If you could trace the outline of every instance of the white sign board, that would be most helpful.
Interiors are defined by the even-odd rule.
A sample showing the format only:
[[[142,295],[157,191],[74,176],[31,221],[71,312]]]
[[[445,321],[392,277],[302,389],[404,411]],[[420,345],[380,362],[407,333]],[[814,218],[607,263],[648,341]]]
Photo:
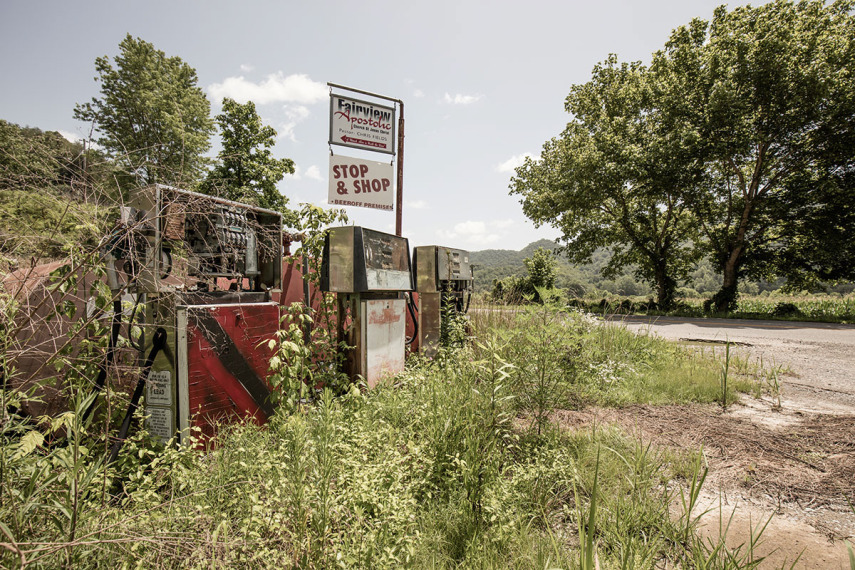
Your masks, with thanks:
[[[163,442],[167,441],[175,435],[172,417],[173,415],[171,408],[153,407],[148,407],[145,412],[148,416],[146,426],[149,433],[159,439]]]
[[[146,382],[146,403],[149,405],[155,405],[172,406],[172,398],[171,375],[169,370],[163,370],[159,371],[151,371]]]
[[[329,143],[383,153],[394,154],[395,126],[395,108],[391,107],[375,104],[339,95],[331,94],[330,119],[330,132]]]
[[[394,210],[394,201],[393,166],[389,163],[365,160],[341,156],[331,156],[329,166],[329,191],[328,202],[332,205],[365,207],[390,211]]]

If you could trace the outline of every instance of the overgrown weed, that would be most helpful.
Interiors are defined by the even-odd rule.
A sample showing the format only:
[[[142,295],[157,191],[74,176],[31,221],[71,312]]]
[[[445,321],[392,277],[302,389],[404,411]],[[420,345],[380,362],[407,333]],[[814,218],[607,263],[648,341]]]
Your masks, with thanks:
[[[500,356],[515,367],[518,409],[533,414],[535,425],[543,428],[543,407],[574,409],[584,405],[624,406],[632,404],[705,403],[722,402],[722,390],[719,357],[716,353],[702,354],[651,335],[637,334],[615,323],[603,322],[589,314],[574,310],[565,311],[541,306],[524,306],[511,309],[500,307],[484,308],[474,313],[472,321],[476,334],[490,334],[506,340]],[[749,392],[758,385],[755,379],[757,369],[734,357],[728,386],[724,393],[727,404],[736,402],[739,392]]]
[[[550,422],[555,408],[608,402],[714,400],[720,388],[714,367],[682,348],[670,348],[660,341],[604,326],[585,315],[535,307],[497,317],[487,330],[477,314],[470,326],[476,342],[442,350],[436,360],[416,360],[394,380],[366,393],[354,386],[336,398],[330,388],[318,392],[312,404],[283,406],[267,427],[248,423],[219,427],[216,447],[154,448],[142,433],[129,440],[118,463],[104,468],[84,434],[82,463],[57,461],[59,451],[39,444],[19,455],[21,437],[4,436],[0,453],[6,474],[14,460],[21,476],[3,478],[0,520],[9,520],[28,488],[32,498],[24,526],[2,528],[5,543],[0,560],[5,566],[52,567],[145,567],[454,568],[641,567],[663,564],[687,565],[715,553],[697,537],[695,518],[675,516],[668,510],[685,482],[696,491],[702,483],[700,457],[656,449],[609,427],[564,431]],[[77,519],[66,518],[51,499],[60,495],[76,501]],[[104,501],[95,482],[103,475],[118,483]],[[661,379],[667,362],[675,357],[682,363],[671,376]],[[723,559],[718,567],[740,567]],[[517,417],[531,420],[521,429]]]

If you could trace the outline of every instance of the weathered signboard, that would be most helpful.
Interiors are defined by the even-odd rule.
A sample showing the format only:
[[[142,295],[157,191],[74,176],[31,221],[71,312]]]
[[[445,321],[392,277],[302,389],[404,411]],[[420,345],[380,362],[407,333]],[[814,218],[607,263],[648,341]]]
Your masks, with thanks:
[[[349,147],[390,154],[394,154],[395,128],[395,108],[367,102],[339,95],[331,94],[329,143]]]
[[[329,188],[328,203],[333,205],[365,207],[389,211],[393,211],[394,203],[393,166],[389,163],[366,160],[342,156],[330,156],[329,177]]]

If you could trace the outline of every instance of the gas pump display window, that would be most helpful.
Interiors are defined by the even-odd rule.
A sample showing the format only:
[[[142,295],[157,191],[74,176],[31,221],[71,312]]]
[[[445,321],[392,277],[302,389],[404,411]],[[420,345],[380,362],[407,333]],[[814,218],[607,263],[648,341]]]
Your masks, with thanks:
[[[407,290],[411,288],[411,281],[408,242],[404,239],[368,229],[363,229],[363,249],[364,253],[367,289],[371,290],[382,289]]]
[[[329,229],[325,241],[321,278],[321,290],[344,293],[393,292],[413,290],[413,286],[408,239],[399,236],[353,226],[348,226]]]

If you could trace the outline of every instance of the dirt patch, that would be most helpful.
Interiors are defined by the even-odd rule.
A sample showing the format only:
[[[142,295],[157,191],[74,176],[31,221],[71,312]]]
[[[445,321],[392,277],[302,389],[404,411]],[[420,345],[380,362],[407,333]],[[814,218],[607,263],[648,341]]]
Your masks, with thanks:
[[[645,441],[677,449],[703,450],[709,469],[705,490],[703,510],[710,509],[704,519],[705,537],[716,533],[721,514],[725,523],[734,512],[728,544],[739,536],[738,544],[749,539],[749,529],[775,514],[763,535],[762,550],[779,566],[785,559],[792,563],[800,553],[799,568],[848,568],[847,554],[842,540],[855,538],[855,516],[848,501],[855,498],[855,415],[809,414],[796,411],[774,412],[765,402],[752,401],[745,405],[736,405],[725,411],[718,406],[685,405],[657,406],[638,405],[620,409],[593,408],[582,411],[559,411],[555,417],[564,428],[578,429],[595,424],[613,424]]]

